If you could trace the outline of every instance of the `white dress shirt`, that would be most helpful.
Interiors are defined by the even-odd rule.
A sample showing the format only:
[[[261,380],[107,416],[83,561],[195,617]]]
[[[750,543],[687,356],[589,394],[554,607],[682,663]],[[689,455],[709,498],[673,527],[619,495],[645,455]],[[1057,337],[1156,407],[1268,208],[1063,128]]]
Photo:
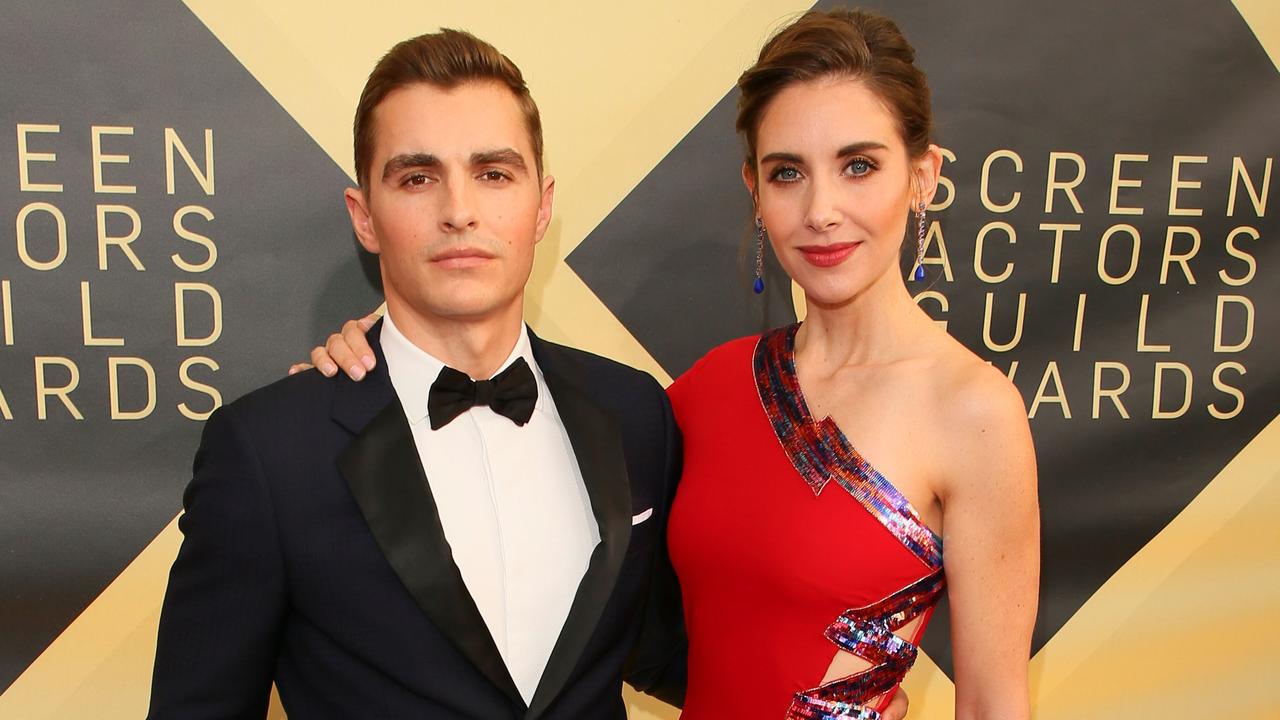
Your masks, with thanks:
[[[522,326],[519,338],[500,371],[522,356],[529,365],[537,383],[538,396],[531,420],[523,427],[485,407],[473,407],[437,431],[430,428],[427,394],[445,363],[416,347],[398,330],[388,312],[380,335],[390,380],[403,407],[457,567],[525,702],[530,703],[600,535],[575,455],[544,378],[532,354],[527,330]]]

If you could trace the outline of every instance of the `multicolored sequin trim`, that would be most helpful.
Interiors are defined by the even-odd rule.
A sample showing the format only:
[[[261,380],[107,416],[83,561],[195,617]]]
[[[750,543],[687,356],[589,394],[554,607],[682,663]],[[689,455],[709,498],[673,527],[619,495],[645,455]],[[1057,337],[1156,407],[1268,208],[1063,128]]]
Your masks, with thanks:
[[[755,350],[753,364],[758,392],[765,412],[783,448],[797,471],[817,496],[831,479],[844,488],[931,570],[942,566],[942,543],[901,493],[856,451],[843,433],[829,417],[817,422],[810,414],[797,381],[794,360],[794,340],[799,324],[770,331],[761,337]]]
[[[825,630],[825,637],[841,649],[867,660],[872,667],[795,695],[786,716],[786,720],[880,720],[881,714],[866,704],[894,688],[913,665],[919,651],[914,644],[894,632],[933,608],[945,586],[941,539],[928,528],[904,496],[863,458],[829,417],[816,422],[809,412],[795,375],[794,342],[799,325],[774,330],[759,338],[753,363],[761,404],[783,448],[795,468],[817,496],[832,479],[845,489],[929,570],[924,577],[874,604],[846,610]]]
[[[796,694],[786,716],[786,720],[880,720],[880,714],[865,704],[896,687],[914,663],[919,651],[914,644],[898,636],[894,632],[934,607],[945,585],[943,570],[939,568],[912,584],[873,604],[844,611],[825,631],[825,636],[837,646],[872,663],[871,667],[851,675]]]

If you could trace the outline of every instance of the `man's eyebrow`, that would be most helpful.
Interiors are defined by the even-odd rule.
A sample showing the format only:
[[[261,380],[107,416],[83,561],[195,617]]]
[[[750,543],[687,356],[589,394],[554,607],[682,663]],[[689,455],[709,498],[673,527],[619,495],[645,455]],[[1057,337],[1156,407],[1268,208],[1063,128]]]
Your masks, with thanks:
[[[522,170],[526,170],[527,166],[523,156],[513,148],[501,148],[473,153],[470,158],[471,165],[507,165]]]
[[[394,156],[385,163],[382,176],[384,180],[394,174],[409,168],[421,167],[426,168],[437,168],[441,166],[440,160],[435,156],[428,153],[407,153]]]

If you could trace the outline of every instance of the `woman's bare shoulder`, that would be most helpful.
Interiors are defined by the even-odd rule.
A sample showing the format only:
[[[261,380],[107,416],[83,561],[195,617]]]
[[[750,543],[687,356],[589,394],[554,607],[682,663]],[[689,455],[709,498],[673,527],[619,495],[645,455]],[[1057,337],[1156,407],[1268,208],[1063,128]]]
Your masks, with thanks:
[[[997,368],[983,360],[955,340],[951,345],[940,350],[934,359],[935,375],[931,383],[931,412],[935,422],[935,435],[955,472],[951,480],[957,482],[985,482],[995,477],[1003,477],[1008,482],[1020,483],[1019,477],[1034,483],[1034,452],[1023,398],[1012,382]]]

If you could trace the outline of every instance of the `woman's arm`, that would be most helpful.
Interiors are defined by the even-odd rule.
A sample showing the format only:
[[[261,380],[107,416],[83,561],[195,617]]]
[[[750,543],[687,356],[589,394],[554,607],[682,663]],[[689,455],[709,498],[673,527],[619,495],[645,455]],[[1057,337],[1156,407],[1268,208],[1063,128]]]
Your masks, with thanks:
[[[338,333],[331,334],[324,345],[313,348],[310,355],[311,363],[296,363],[289,368],[289,374],[294,374],[314,367],[327,377],[334,377],[340,368],[355,381],[361,380],[367,372],[375,367],[376,362],[371,348],[364,336],[382,315],[382,308],[362,318],[347,321]]]
[[[952,398],[942,416],[947,420],[942,450],[948,454],[949,467],[940,496],[943,502],[944,564],[947,577],[956,686],[956,717],[961,720],[1021,720],[1029,717],[1028,664],[1037,605],[1039,578],[1039,520],[1035,455],[1022,399],[1011,383],[997,371],[984,365]]]

